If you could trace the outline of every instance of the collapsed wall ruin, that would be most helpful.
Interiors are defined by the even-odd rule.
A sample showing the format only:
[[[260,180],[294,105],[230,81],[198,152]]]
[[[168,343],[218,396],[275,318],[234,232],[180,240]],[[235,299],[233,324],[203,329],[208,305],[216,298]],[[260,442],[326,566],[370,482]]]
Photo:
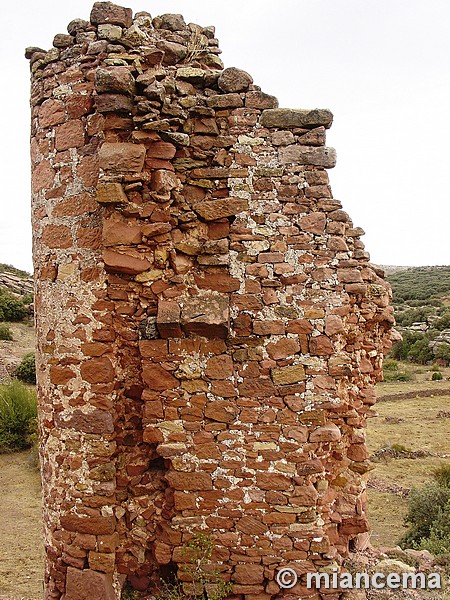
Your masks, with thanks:
[[[214,543],[213,565],[232,586],[231,598],[263,600],[284,596],[275,576],[282,566],[293,566],[300,578],[291,598],[322,598],[305,587],[305,573],[340,565],[367,527],[364,475],[370,467],[365,442],[366,421],[375,400],[373,385],[380,377],[383,352],[389,347],[393,320],[389,288],[365,251],[357,229],[332,195],[326,170],[335,165],[335,152],[325,146],[325,134],[333,120],[329,110],[279,110],[277,99],[262,92],[245,71],[223,67],[214,28],[186,24],[180,15],[151,16],[105,2],[95,3],[89,21],[72,20],[67,33],[55,36],[52,50],[26,49],[31,66],[33,227],[37,328],[37,368],[47,567],[47,600],[116,600],[125,581],[136,590],[153,592],[160,577],[183,577],[183,547],[195,532],[204,531]]]

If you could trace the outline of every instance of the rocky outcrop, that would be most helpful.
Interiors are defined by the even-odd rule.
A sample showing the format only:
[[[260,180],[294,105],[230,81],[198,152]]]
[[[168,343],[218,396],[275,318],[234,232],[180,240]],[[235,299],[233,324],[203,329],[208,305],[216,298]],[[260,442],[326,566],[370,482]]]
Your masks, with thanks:
[[[38,348],[37,359],[47,554],[46,599],[80,600],[92,589],[99,600],[118,598],[125,579],[136,589],[153,591],[161,576],[182,574],[183,546],[196,531],[206,532],[214,542],[213,562],[232,587],[232,599],[269,599],[283,596],[275,576],[280,568],[289,564],[302,575],[293,593],[306,598],[304,573],[340,563],[359,534],[368,530],[363,475],[369,468],[364,429],[374,401],[373,385],[381,376],[382,353],[389,348],[393,320],[389,287],[373,266],[348,215],[332,195],[326,169],[335,166],[335,153],[324,142],[333,118],[328,110],[280,110],[275,98],[263,93],[248,74],[238,68],[223,69],[213,28],[187,24],[179,14],[153,17],[105,2],[95,3],[90,19],[70,22],[67,34],[56,35],[52,50],[28,49],[32,74],[32,118],[33,222]]]

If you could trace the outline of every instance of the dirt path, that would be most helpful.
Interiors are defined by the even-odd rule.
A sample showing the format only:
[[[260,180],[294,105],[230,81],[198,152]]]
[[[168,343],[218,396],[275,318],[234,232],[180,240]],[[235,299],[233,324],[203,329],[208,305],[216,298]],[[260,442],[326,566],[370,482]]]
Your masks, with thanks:
[[[29,452],[0,455],[0,599],[17,600],[42,600],[43,561],[44,557],[42,526],[40,485],[38,472],[29,465]]]

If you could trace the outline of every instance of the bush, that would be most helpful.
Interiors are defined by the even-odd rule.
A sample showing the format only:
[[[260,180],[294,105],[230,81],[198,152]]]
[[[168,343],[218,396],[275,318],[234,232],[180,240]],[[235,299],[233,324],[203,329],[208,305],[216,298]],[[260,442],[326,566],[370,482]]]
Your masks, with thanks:
[[[17,368],[15,372],[16,377],[25,383],[34,384],[36,383],[36,376],[35,357],[34,353],[27,353],[23,358],[20,364]]]
[[[407,513],[405,519],[405,523],[410,525],[410,529],[400,541],[402,547],[412,547],[418,549],[425,549],[436,555],[442,555],[450,553],[450,464],[445,464],[436,469],[433,474],[433,481],[418,489],[413,488],[409,497]]]
[[[36,393],[17,380],[13,380],[12,382],[6,385],[0,386],[0,450],[4,452],[9,451],[22,450],[31,447],[35,435],[37,431],[37,412]]]
[[[11,321],[19,321],[23,320],[27,313],[27,311],[22,301],[11,294],[3,290],[0,290],[0,320]]]
[[[443,379],[443,376],[441,372],[439,371],[435,371],[437,372],[433,372],[431,380],[434,381],[439,381]]]
[[[446,343],[441,343],[435,347],[435,357],[444,361],[448,364],[449,364],[450,360],[450,344]]]
[[[34,299],[34,297],[32,293],[27,293],[29,294],[25,294],[22,298],[22,303],[25,305],[29,305],[33,303]]]
[[[9,341],[13,340],[13,337],[10,328],[5,324],[0,323],[0,340]]]

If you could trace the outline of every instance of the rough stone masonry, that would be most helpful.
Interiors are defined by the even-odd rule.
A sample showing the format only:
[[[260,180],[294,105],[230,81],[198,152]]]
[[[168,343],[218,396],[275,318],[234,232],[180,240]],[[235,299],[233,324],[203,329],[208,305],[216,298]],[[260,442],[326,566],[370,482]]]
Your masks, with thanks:
[[[45,526],[47,600],[115,600],[124,584],[154,594],[160,577],[179,576],[189,592],[183,547],[196,532],[205,532],[214,543],[213,565],[232,586],[232,599],[338,598],[305,589],[306,573],[337,566],[358,543],[358,535],[368,531],[364,476],[370,467],[364,431],[375,400],[373,384],[381,377],[382,354],[389,348],[393,317],[389,290],[381,271],[371,265],[357,229],[330,191],[327,170],[335,165],[335,151],[325,146],[325,134],[333,119],[329,110],[279,110],[277,99],[262,92],[246,71],[223,67],[214,28],[185,23],[182,15],[166,14],[155,18],[106,2],[95,3],[88,21],[77,19],[68,24],[68,33],[55,35],[52,50],[26,49],[31,66],[33,229],[38,346],[37,363]],[[275,575],[284,566],[292,566],[301,578],[293,591],[280,590]]]

